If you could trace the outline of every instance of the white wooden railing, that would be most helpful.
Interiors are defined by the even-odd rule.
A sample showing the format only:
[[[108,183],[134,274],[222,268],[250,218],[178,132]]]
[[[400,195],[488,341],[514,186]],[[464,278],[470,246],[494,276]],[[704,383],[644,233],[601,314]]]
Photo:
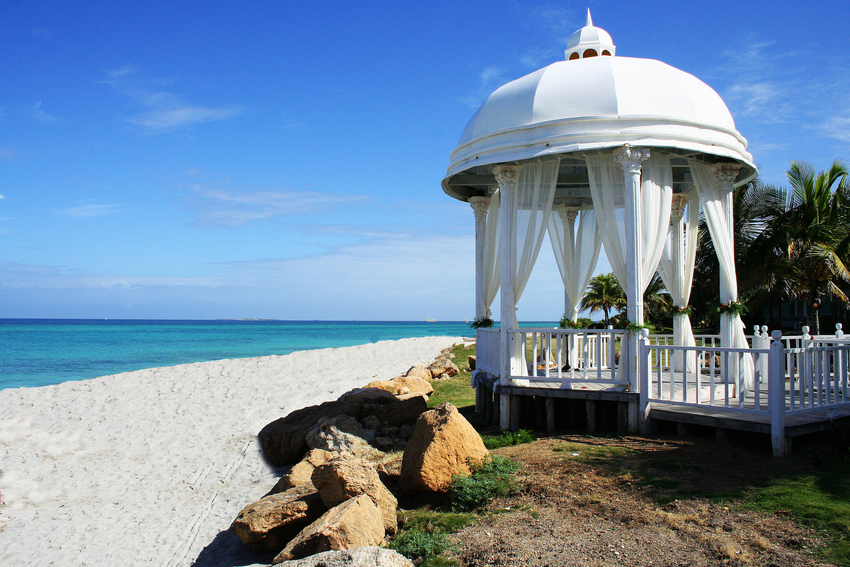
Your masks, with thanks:
[[[850,407],[850,342],[843,337],[808,336],[783,338],[780,332],[774,331],[771,338],[765,337],[766,332],[756,332],[752,338],[754,348],[689,347],[654,344],[644,332],[639,347],[639,404],[644,416],[651,405],[671,404],[709,409],[716,413],[733,415],[754,414],[769,416],[774,455],[786,455],[788,450],[785,435],[785,419],[789,416],[822,411],[828,417],[831,410]],[[664,364],[677,351],[698,356],[698,372],[675,371]],[[752,368],[753,378],[749,385],[743,368]]]
[[[493,376],[499,376],[500,372],[500,332],[498,328],[478,328],[476,331],[476,369],[482,371],[486,372]]]
[[[525,369],[526,374],[517,373],[511,376],[511,380],[524,379],[540,382],[558,382],[564,387],[575,382],[616,385],[629,384],[628,378],[624,370],[618,367],[618,352],[627,331],[610,328],[606,329],[519,328],[511,330],[515,345],[522,345],[518,354],[519,367]]]

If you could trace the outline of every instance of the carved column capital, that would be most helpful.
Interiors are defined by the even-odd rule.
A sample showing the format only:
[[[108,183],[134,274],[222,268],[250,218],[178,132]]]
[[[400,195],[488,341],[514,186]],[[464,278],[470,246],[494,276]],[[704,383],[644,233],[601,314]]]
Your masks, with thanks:
[[[624,173],[640,173],[641,169],[641,163],[650,157],[650,150],[645,148],[641,149],[633,148],[628,144],[625,144],[623,148],[614,152],[614,158],[622,166]]]
[[[502,165],[494,166],[493,173],[499,185],[500,190],[507,191],[513,191],[516,189],[518,181],[518,174],[521,166],[513,165]]]
[[[476,220],[486,219],[487,212],[488,212],[491,200],[489,196],[474,196],[469,198],[469,203],[473,210]]]
[[[685,208],[689,200],[685,194],[675,194],[672,196],[671,207],[671,224],[675,224],[683,217]]]
[[[711,171],[717,185],[721,187],[725,185],[733,185],[737,178],[741,165],[737,163],[723,162],[718,162],[711,166]]]
[[[570,226],[574,226],[575,220],[577,219],[580,209],[577,207],[569,206],[565,208],[566,218]]]

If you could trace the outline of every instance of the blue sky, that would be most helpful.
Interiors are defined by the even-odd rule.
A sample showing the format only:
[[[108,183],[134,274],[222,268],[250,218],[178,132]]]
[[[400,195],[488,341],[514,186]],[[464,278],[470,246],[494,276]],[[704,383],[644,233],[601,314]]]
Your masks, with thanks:
[[[790,160],[802,159],[823,170],[836,158],[850,159],[850,6],[845,2],[638,2],[323,2],[65,2],[33,0],[2,2],[0,15],[0,317],[219,318],[454,320],[474,317],[473,216],[469,206],[445,196],[439,185],[464,125],[495,87],[561,59],[569,35],[583,25],[588,5],[596,25],[611,33],[619,55],[657,59],[696,75],[724,97],[765,181],[782,184]],[[520,305],[520,320],[556,320],[563,309],[560,281],[547,243]]]

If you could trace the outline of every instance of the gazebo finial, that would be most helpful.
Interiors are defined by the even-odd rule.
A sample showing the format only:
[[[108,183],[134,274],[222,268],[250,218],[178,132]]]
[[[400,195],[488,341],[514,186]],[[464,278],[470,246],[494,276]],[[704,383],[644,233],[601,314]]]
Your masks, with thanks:
[[[589,57],[600,56],[613,56],[616,49],[609,34],[604,30],[593,25],[592,19],[589,6],[587,12],[586,25],[577,31],[570,37],[565,54],[565,59],[570,60],[581,59]]]

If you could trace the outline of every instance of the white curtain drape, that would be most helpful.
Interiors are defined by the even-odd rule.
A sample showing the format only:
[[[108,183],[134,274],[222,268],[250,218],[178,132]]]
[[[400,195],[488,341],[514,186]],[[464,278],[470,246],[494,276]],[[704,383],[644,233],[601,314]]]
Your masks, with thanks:
[[[549,222],[549,234],[552,247],[565,290],[565,316],[575,323],[579,312],[579,304],[595,269],[601,248],[601,235],[596,220],[595,210],[590,209],[580,210],[570,209],[563,205],[554,207]],[[578,227],[576,231],[576,220]]]
[[[490,196],[490,202],[485,230],[484,255],[484,303],[487,317],[492,318],[491,306],[498,292],[500,285],[500,258],[499,225],[500,193],[498,187]]]
[[[682,216],[673,218],[661,259],[659,263],[658,272],[676,307],[683,308],[688,306],[693,280],[698,239],[699,208],[697,195],[692,192],[682,196],[684,210]],[[689,316],[685,313],[676,313],[673,320],[674,345],[685,346],[696,346]],[[681,352],[673,352],[673,369],[680,372],[685,366],[683,362],[685,358]],[[692,373],[696,371],[696,353],[688,353],[686,371]]]
[[[625,285],[626,279],[626,266],[624,257],[625,243],[625,233],[623,217],[624,199],[624,180],[622,167],[615,163],[613,154],[598,154],[586,156],[590,188],[597,223],[599,227],[603,245],[610,264],[621,285]]]
[[[516,194],[513,200],[512,214],[514,234],[514,253],[510,261],[515,304],[519,302],[539,253],[549,223],[556,187],[560,160],[554,159],[524,164],[518,175]],[[523,345],[518,345],[512,354],[513,362],[511,367],[525,374],[527,370],[524,361]],[[516,309],[511,309],[507,323],[509,328],[518,328]]]
[[[645,290],[658,266],[669,228],[670,205],[672,197],[672,172],[669,159],[666,155],[653,155],[642,164],[641,189],[637,204],[640,208],[641,224],[636,229],[638,238],[642,240],[643,258],[637,259],[640,278],[639,282],[641,293]],[[586,156],[591,194],[607,257],[621,285],[626,285],[625,238],[623,211],[625,200],[625,187],[622,167],[616,164],[612,154]]]
[[[724,290],[720,298],[721,303],[726,304],[737,300],[737,282],[734,251],[734,244],[731,229],[728,225],[723,203],[723,192],[716,182],[708,164],[689,159],[690,169],[719,262],[720,276],[723,284],[720,288]],[[731,348],[748,348],[743,323],[739,315],[733,315],[732,320]],[[754,386],[754,369],[752,357],[746,354],[740,371],[747,391],[751,391]]]

